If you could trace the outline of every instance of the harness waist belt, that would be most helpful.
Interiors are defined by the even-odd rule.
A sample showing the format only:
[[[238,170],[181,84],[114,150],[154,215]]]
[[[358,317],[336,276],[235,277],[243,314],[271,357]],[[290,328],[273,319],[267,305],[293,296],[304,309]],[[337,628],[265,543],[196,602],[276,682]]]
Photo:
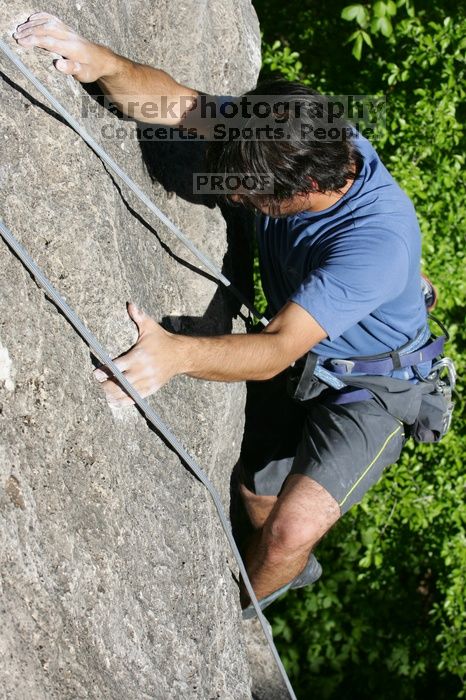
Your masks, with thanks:
[[[342,375],[351,374],[386,375],[394,370],[409,367],[430,361],[442,353],[446,338],[442,335],[429,342],[419,349],[409,353],[403,354],[397,351],[390,353],[384,358],[371,360],[369,359],[354,360],[346,359],[330,359],[323,361],[333,373]]]

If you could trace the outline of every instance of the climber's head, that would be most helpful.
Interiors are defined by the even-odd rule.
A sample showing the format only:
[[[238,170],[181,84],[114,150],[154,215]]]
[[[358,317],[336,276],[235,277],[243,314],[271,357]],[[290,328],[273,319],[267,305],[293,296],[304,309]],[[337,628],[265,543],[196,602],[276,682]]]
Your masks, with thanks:
[[[262,82],[253,90],[244,95],[252,104],[264,104],[262,110],[249,108],[248,115],[241,118],[241,138],[210,142],[207,154],[207,166],[210,172],[226,176],[230,173],[242,173],[252,177],[249,181],[258,185],[249,187],[247,191],[226,194],[224,198],[229,202],[243,205],[273,216],[287,216],[309,209],[314,196],[326,193],[340,193],[348,187],[348,181],[354,180],[362,165],[362,159],[354,143],[355,131],[336,107],[332,99],[318,94],[301,84],[280,79]],[[270,176],[273,186],[273,193],[264,194],[261,177],[265,172]],[[258,112],[267,113],[267,105],[272,105],[269,116],[263,117]]]

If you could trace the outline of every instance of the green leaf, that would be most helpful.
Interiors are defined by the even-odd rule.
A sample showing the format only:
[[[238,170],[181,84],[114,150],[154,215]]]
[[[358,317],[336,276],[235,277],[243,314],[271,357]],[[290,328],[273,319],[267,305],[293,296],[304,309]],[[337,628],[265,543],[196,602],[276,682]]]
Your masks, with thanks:
[[[373,13],[375,17],[385,17],[387,8],[385,3],[380,0],[379,0],[374,4],[373,9]]]
[[[415,16],[415,9],[414,4],[410,1],[412,0],[406,0],[405,5],[407,13],[410,18],[414,18]]]
[[[390,19],[386,17],[381,17],[378,21],[379,29],[384,36],[387,37],[391,36],[393,29]]]
[[[360,29],[357,29],[349,36],[345,43],[349,43],[353,41],[360,35],[361,31]]]
[[[389,0],[386,4],[386,11],[388,15],[392,16],[396,15],[397,12],[397,8],[396,4],[393,0]]]
[[[363,31],[362,32],[362,36],[365,43],[372,48],[373,48],[372,38],[371,37],[367,32]]]
[[[371,19],[370,30],[372,33],[373,34],[377,34],[379,30],[379,19],[381,18],[375,17]]]
[[[358,34],[355,40],[354,45],[352,50],[352,54],[358,61],[361,59],[363,42],[363,37],[361,32],[358,32]]]
[[[363,5],[359,4],[353,4],[355,5],[350,5],[342,9],[341,18],[347,21],[357,20],[359,24],[364,21],[365,17],[365,9]]]

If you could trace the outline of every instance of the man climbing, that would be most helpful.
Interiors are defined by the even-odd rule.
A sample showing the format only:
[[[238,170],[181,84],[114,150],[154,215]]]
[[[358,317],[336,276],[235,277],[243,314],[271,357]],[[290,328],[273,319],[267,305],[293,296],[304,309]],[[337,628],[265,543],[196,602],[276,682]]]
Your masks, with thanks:
[[[216,381],[248,381],[247,421],[240,466],[241,494],[254,531],[245,555],[249,577],[263,607],[285,589],[314,582],[321,571],[312,553],[317,543],[350,507],[358,502],[387,466],[397,461],[405,439],[404,425],[414,422],[420,405],[414,377],[427,373],[433,358],[415,351],[428,346],[429,336],[420,272],[420,234],[413,206],[384,167],[370,143],[342,123],[347,138],[316,140],[306,136],[319,126],[310,109],[304,116],[287,113],[288,124],[294,135],[291,140],[262,140],[214,142],[209,150],[209,167],[220,173],[272,174],[275,190],[270,197],[258,191],[233,195],[229,198],[257,210],[257,231],[263,284],[273,319],[262,332],[211,337],[191,337],[169,333],[132,303],[127,308],[139,331],[138,342],[115,362],[142,396],[150,396],[177,374]],[[40,47],[63,56],[54,62],[57,70],[85,83],[97,81],[106,95],[125,113],[137,120],[177,127],[191,122],[201,93],[176,83],[166,72],[122,58],[105,47],[86,41],[54,16],[37,12],[15,30],[15,38],[22,47]],[[280,81],[259,87],[248,95],[282,95],[306,105],[316,96],[299,84]],[[105,370],[95,370],[110,403],[123,407],[132,401]],[[148,101],[153,106],[151,118],[143,108]],[[249,601],[243,590],[242,605],[247,608]],[[402,360],[414,352],[412,363]],[[171,107],[163,113],[168,97]]]

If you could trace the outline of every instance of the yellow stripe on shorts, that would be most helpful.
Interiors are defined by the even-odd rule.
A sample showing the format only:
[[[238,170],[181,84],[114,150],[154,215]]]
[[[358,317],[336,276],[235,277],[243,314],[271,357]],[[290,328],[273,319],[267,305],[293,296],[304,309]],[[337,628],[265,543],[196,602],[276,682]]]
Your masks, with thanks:
[[[399,433],[403,426],[401,422],[400,424],[386,439],[378,453],[367,467],[362,474],[349,491],[344,498],[339,504],[340,507],[342,507],[348,498],[361,481],[366,475],[375,463],[379,458],[389,443],[396,434]]]

